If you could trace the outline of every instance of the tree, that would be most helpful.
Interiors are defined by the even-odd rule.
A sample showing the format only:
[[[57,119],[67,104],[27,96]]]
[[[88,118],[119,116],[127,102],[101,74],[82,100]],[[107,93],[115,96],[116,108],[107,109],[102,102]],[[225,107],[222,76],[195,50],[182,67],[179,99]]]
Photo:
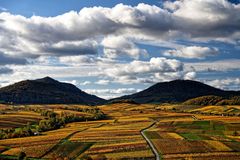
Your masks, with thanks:
[[[236,131],[234,131],[233,134],[233,136],[238,136],[238,132]]]
[[[18,160],[24,160],[25,157],[26,159],[26,154],[24,152],[20,152],[18,156]]]

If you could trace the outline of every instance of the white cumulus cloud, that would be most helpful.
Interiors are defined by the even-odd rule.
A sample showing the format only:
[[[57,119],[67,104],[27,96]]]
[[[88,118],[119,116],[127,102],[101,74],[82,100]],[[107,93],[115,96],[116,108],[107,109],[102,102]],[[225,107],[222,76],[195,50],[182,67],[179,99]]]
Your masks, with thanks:
[[[189,47],[185,47],[178,49],[172,50],[168,50],[165,52],[164,53],[165,56],[169,56],[180,57],[191,59],[192,58],[202,59],[207,57],[209,56],[213,56],[218,54],[219,50],[216,48],[203,47],[197,46],[187,46]]]
[[[127,55],[136,59],[138,59],[141,55],[146,56],[148,55],[147,51],[145,49],[141,49],[136,46],[132,41],[127,39],[123,37],[117,36],[119,37],[107,37],[103,39],[102,44],[104,48],[104,52],[105,56],[109,57],[110,58],[115,58],[121,56]]]

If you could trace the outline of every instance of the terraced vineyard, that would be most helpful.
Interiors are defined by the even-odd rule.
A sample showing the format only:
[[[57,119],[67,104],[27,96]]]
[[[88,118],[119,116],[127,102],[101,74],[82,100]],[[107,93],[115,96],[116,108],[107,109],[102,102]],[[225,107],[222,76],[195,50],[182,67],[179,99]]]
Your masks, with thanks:
[[[231,159],[235,160],[240,158],[240,117],[213,116],[188,113],[179,113],[161,110],[155,105],[142,105],[123,103],[117,103],[97,107],[108,116],[105,120],[91,120],[69,123],[59,129],[42,132],[36,136],[6,139],[0,140],[0,159],[17,159],[17,156],[22,152],[26,153],[27,157],[38,159],[156,159],[153,149],[141,134],[142,129],[147,138],[154,146],[157,150],[159,157],[166,159]],[[86,106],[68,105],[55,105],[43,106],[39,105],[37,106],[29,106],[27,107],[43,108],[51,110],[59,114],[63,112],[69,112],[79,116],[91,116],[92,113],[86,111],[90,108]],[[33,112],[31,111],[21,111],[24,112]]]

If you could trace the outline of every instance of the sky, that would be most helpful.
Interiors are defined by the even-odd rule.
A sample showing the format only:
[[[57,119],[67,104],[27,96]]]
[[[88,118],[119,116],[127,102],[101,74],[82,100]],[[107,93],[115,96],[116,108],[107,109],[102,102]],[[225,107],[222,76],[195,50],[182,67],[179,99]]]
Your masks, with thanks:
[[[107,99],[134,93],[143,90],[156,83],[178,79],[184,79],[200,81],[215,87],[230,90],[240,90],[240,4],[239,0],[166,0],[147,0],[143,1],[137,0],[86,0],[43,0],[39,1],[33,0],[0,0],[0,87],[8,85],[26,79],[36,79],[49,76],[60,81],[71,83],[88,93],[93,94]]]

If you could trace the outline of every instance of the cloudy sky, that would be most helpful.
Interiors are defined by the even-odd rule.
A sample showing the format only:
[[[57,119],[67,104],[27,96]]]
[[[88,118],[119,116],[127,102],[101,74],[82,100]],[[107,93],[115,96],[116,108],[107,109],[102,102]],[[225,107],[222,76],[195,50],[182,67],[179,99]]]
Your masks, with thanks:
[[[33,0],[0,0],[0,87],[25,79],[33,79],[50,76],[58,80],[73,83],[86,92],[105,98],[110,98],[133,93],[149,87],[155,83],[177,79],[189,79],[201,81],[216,87],[232,90],[240,90],[240,2],[236,0],[178,0],[174,1],[148,0],[110,0],[50,0],[43,0],[39,1]]]

